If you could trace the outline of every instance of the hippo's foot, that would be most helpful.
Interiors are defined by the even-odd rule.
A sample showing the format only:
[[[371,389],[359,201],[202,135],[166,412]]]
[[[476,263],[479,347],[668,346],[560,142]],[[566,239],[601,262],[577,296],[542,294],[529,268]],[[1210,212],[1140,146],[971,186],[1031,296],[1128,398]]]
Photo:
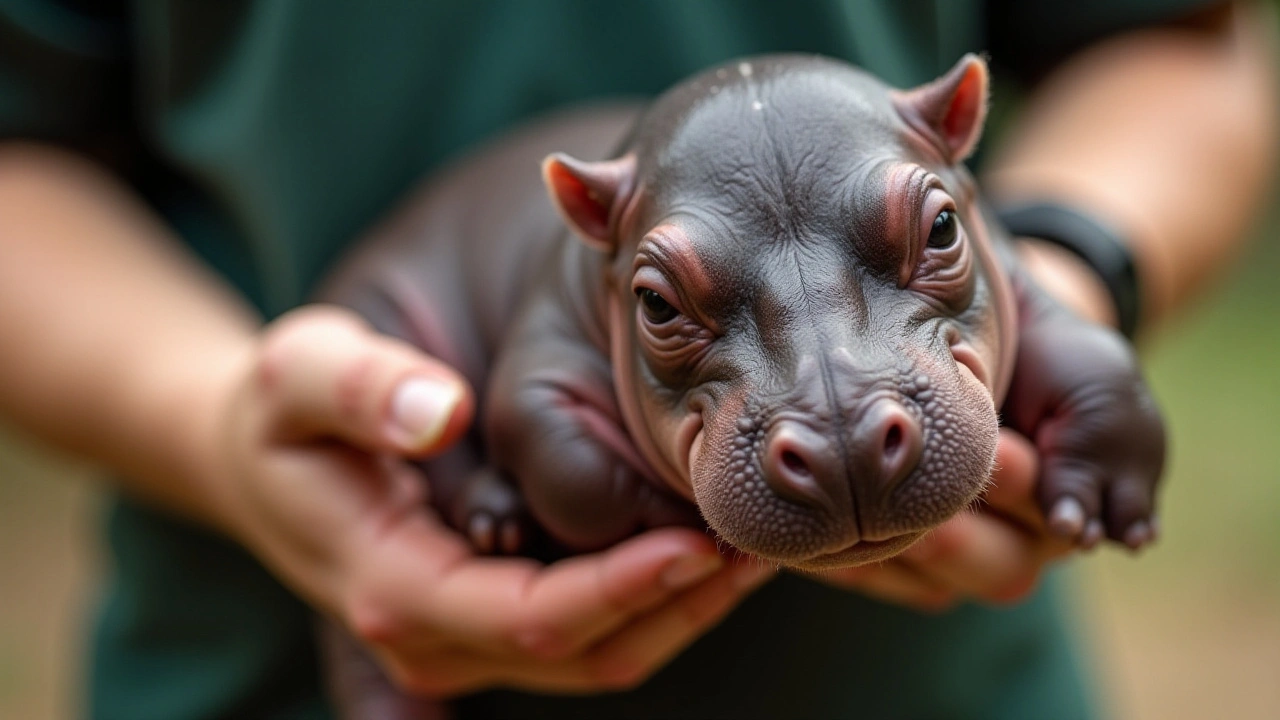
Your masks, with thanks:
[[[1040,482],[1037,492],[1049,529],[1059,537],[1088,549],[1107,537],[1136,551],[1157,540],[1156,497],[1165,459],[1166,437],[1162,415],[1144,379],[1133,346],[1115,330],[1086,321],[1048,299],[1030,280],[1018,282],[1020,331],[1017,359],[1003,414],[1011,427],[1034,441],[1040,460]]]
[[[466,535],[477,553],[492,555],[517,555],[526,550],[532,534],[532,523],[526,506],[518,490],[501,472],[491,467],[485,467],[471,474],[455,499],[453,518],[454,527]]]

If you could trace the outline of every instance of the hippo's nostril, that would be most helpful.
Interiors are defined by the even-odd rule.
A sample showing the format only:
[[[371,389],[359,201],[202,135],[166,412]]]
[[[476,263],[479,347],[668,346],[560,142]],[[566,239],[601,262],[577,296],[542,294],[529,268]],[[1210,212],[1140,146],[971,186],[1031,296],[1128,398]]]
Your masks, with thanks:
[[[897,454],[901,447],[903,436],[903,432],[899,424],[894,423],[890,425],[886,433],[883,444],[884,450],[884,456],[887,460],[891,460]]]
[[[843,474],[836,465],[838,458],[828,439],[799,423],[784,420],[776,424],[767,438],[761,460],[761,467],[766,484],[779,496],[797,504],[831,510],[835,505],[826,486],[838,476],[842,478]]]
[[[878,484],[882,491],[894,487],[912,471],[919,459],[923,444],[923,434],[918,423],[901,404],[891,401],[882,401],[869,411],[866,427],[868,434],[864,435],[865,452],[873,453],[871,466],[875,469]]]
[[[784,450],[781,455],[781,460],[785,469],[794,474],[806,476],[811,475],[810,469],[803,459],[798,454],[791,450]]]

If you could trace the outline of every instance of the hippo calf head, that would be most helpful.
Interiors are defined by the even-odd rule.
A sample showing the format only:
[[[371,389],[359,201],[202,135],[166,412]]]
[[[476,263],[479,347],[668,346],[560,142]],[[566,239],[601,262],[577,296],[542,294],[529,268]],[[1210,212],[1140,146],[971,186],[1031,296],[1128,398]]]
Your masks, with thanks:
[[[985,111],[987,72],[982,60],[969,55],[936,82],[899,92],[852,66],[813,57],[771,56],[716,67],[672,89],[652,105],[616,159],[589,163],[556,154],[543,164],[551,195],[568,223],[584,240],[610,254],[605,277],[616,389],[628,429],[646,460],[675,489],[694,500],[713,530],[737,548],[777,563],[809,570],[852,565],[890,557],[975,500],[990,476],[997,439],[997,406],[1008,382],[1014,330],[1008,282],[999,270],[976,200],[974,182],[960,164],[978,140]]]

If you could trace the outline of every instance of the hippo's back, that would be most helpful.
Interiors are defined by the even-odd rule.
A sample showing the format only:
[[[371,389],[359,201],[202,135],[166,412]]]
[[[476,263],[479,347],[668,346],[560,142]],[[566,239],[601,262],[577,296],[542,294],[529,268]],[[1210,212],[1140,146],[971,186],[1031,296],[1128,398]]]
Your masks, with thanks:
[[[530,284],[539,281],[549,253],[563,246],[564,226],[548,199],[539,171],[543,157],[559,150],[587,158],[603,158],[614,150],[639,113],[638,103],[594,104],[560,112],[533,122],[462,155],[440,171],[429,176],[359,242],[324,285],[318,298],[352,307],[383,331],[405,338],[462,371],[476,387],[483,387],[496,346]]]

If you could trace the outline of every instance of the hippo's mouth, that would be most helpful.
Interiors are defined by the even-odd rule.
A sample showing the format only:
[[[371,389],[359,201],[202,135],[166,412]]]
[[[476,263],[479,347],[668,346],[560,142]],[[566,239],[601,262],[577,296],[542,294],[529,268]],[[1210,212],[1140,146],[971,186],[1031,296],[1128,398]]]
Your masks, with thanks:
[[[926,531],[915,531],[879,540],[860,540],[842,549],[831,552],[822,553],[798,562],[790,561],[783,564],[805,571],[826,571],[847,568],[886,560],[904,551],[922,537]]]

